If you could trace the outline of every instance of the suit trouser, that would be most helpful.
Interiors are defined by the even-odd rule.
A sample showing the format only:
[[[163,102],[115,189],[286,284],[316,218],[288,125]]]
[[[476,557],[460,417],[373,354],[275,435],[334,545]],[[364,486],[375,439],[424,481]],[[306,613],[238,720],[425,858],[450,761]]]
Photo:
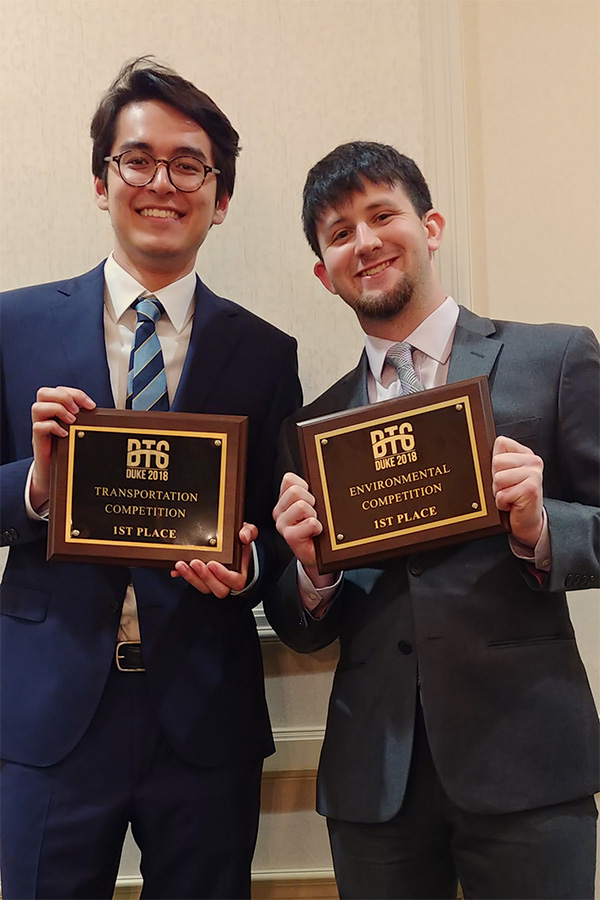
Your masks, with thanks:
[[[143,898],[248,898],[250,894],[250,866],[257,834],[262,761],[236,766],[201,768],[189,764],[172,751],[155,720],[144,673],[124,673],[111,671],[98,711],[82,740],[62,762],[41,769],[3,761],[0,779],[2,794],[1,817],[1,867],[3,900],[80,900],[112,897],[128,822],[142,854],[141,869],[144,880]]]
[[[342,900],[439,900],[456,897],[458,879],[465,897],[481,900],[552,900],[557,897],[584,900],[594,897],[594,884],[597,812],[593,797],[549,807],[517,813],[484,815],[465,812],[452,803],[442,789],[431,756],[419,705],[415,730],[415,740],[407,788],[401,811],[388,822],[364,824],[327,819],[338,888]]]

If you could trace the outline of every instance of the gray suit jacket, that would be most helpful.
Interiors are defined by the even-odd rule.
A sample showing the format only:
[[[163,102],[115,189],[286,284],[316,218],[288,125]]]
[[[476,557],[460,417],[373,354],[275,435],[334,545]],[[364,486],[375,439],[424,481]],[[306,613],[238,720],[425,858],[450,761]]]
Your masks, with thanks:
[[[265,601],[266,615],[283,640],[301,653],[316,650],[340,637],[340,660],[334,679],[318,782],[318,810],[325,815],[350,821],[375,822],[391,819],[402,803],[410,761],[417,689],[420,695],[433,758],[445,791],[460,807],[482,814],[535,808],[592,794],[600,787],[598,721],[587,678],[577,650],[564,590],[598,586],[599,429],[598,344],[591,331],[581,327],[493,322],[461,308],[450,363],[448,381],[488,375],[497,430],[531,447],[545,462],[544,483],[552,552],[552,570],[542,585],[512,553],[506,535],[471,541],[346,572],[342,588],[323,618],[317,621],[303,610],[298,596],[294,561],[286,570],[277,589]],[[357,368],[284,424],[282,466],[300,471],[295,422],[367,403],[367,364],[364,353]]]

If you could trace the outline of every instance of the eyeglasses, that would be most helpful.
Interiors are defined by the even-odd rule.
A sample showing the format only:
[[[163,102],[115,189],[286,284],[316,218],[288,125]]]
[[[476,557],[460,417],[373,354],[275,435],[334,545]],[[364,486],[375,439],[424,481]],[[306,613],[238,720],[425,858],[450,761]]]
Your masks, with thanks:
[[[131,186],[144,186],[150,184],[155,177],[159,164],[164,164],[171,184],[177,189],[184,192],[193,192],[198,190],[203,184],[208,174],[212,172],[216,175],[221,174],[220,170],[205,163],[193,156],[178,156],[169,160],[163,159],[156,159],[146,152],[134,149],[126,151],[118,155],[104,157],[105,162],[116,162],[120,177]]]

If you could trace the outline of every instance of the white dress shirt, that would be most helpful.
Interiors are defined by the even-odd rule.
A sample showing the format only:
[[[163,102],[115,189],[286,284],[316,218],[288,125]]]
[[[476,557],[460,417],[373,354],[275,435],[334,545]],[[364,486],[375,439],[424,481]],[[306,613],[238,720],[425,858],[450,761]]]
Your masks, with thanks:
[[[113,397],[116,408],[124,408],[125,404],[130,355],[138,317],[132,305],[145,288],[116,262],[111,254],[106,261],[104,271],[105,284],[104,299],[104,326],[106,349]],[[172,404],[181,375],[191,335],[195,305],[196,273],[192,272],[162,289],[151,293],[162,303],[166,314],[160,317],[156,326],[156,332],[161,344],[165,368],[169,400]]]
[[[105,286],[104,295],[104,326],[106,350],[113,398],[117,408],[124,408],[125,404],[130,357],[137,320],[137,315],[131,304],[147,289],[121,267],[111,254],[106,261],[104,269]],[[192,271],[181,279],[159,290],[151,292],[162,304],[165,311],[156,324],[156,332],[162,347],[169,400],[172,404],[182,372],[191,334],[195,304],[196,273]],[[117,641],[140,641],[140,632],[134,588],[131,583],[127,589],[123,605]]]
[[[446,385],[450,357],[459,309],[452,297],[447,297],[444,302],[425,319],[405,340],[413,347],[413,363],[418,377],[424,389]],[[370,403],[393,399],[401,395],[401,388],[396,368],[385,361],[387,352],[395,342],[365,334],[365,348],[369,364],[368,389]]]

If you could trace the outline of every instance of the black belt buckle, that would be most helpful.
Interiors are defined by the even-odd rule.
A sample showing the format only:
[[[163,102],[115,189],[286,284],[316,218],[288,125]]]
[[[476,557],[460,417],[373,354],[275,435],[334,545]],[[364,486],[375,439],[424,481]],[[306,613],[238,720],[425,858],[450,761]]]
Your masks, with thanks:
[[[141,646],[141,642],[126,642],[119,642],[116,647],[116,665],[118,670],[124,672],[141,672],[145,671]]]

